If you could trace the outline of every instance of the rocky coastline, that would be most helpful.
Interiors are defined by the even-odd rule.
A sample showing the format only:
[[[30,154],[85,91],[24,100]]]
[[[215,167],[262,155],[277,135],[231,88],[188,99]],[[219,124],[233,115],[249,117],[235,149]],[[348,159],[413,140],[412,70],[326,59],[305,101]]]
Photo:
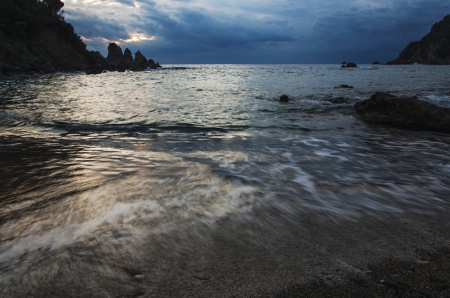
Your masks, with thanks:
[[[441,65],[450,65],[450,15],[447,15],[440,21],[433,25],[430,32],[419,41],[410,42],[406,48],[401,52],[397,58],[387,63],[388,64],[412,64],[416,63],[420,64]]]
[[[157,68],[161,66],[151,59],[147,60],[138,50],[133,58],[130,50],[126,49],[124,53],[116,44],[111,44],[108,48],[108,57],[104,57],[98,52],[86,50],[86,45],[75,32],[73,26],[65,21],[62,9],[64,3],[58,0],[29,1],[23,0],[9,1],[11,0],[0,1],[0,75],[6,76],[24,74],[42,74],[60,71],[66,72],[83,71],[90,73],[100,73],[106,70],[113,71],[123,71],[127,69],[138,71],[148,68]]]

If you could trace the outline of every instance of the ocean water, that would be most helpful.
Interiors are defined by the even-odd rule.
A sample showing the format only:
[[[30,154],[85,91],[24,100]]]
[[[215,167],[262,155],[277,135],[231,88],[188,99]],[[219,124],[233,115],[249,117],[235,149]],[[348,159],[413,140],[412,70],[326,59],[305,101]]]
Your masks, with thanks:
[[[293,222],[305,216],[331,222],[341,219],[357,221],[359,217],[382,213],[400,215],[407,213],[432,214],[437,210],[448,209],[450,201],[450,135],[368,124],[359,118],[353,107],[355,102],[369,98],[375,91],[386,91],[396,95],[418,95],[420,99],[450,108],[450,67],[414,65],[402,66],[378,66],[374,69],[342,69],[337,65],[169,65],[160,70],[140,72],[110,73],[88,76],[82,73],[0,78],[0,286],[0,297],[33,295],[34,289],[51,285],[54,280],[70,281],[74,288],[85,284],[100,296],[112,295],[114,287],[105,280],[125,286],[127,278],[141,281],[137,294],[150,295],[164,280],[166,272],[182,266],[183,251],[211,245],[211,233],[220,233],[224,222],[237,234],[257,242],[256,231],[267,230],[277,235],[285,228],[278,218]],[[289,95],[290,103],[277,102],[281,94]],[[352,85],[353,89],[334,88],[342,84]],[[171,256],[177,256],[177,266],[169,260]]]

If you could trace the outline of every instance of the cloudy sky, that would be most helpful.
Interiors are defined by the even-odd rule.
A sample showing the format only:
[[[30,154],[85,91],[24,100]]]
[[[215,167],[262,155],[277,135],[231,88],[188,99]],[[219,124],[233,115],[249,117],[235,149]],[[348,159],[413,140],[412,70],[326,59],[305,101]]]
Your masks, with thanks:
[[[376,60],[384,63],[397,57],[400,51],[411,41],[418,40],[430,31],[431,26],[450,12],[450,1],[436,0],[63,0],[66,20],[74,26],[76,32],[84,38],[89,50],[97,50],[106,56],[107,52],[106,47],[111,42],[117,42],[124,50],[127,46],[134,54],[138,49],[148,58],[152,58],[162,64],[179,63],[339,63],[344,60],[359,63],[371,63]]]

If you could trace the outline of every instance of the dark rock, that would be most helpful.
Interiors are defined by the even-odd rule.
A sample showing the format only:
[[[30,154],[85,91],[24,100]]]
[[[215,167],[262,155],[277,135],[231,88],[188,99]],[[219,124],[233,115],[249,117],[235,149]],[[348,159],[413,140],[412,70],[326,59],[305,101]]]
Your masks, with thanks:
[[[378,61],[375,61],[371,64],[376,65],[382,64]]]
[[[341,86],[335,87],[333,88],[340,88],[349,89],[353,89],[353,86],[348,85],[344,84],[339,85]]]
[[[135,58],[130,68],[131,70],[136,71],[141,71],[147,68],[148,67],[148,63],[147,60],[144,55],[141,54],[138,50],[135,54]]]
[[[289,97],[286,95],[281,95],[279,101],[280,102],[289,102]]]
[[[131,54],[131,51],[127,48],[124,53],[122,53],[122,49],[118,45],[114,43],[110,43],[108,47],[108,55],[106,59],[107,63],[109,63],[110,69],[111,70],[125,71],[125,69],[131,69],[131,66],[133,62],[133,58]]]
[[[348,98],[340,97],[336,97],[338,98],[333,98],[328,101],[334,104],[348,104],[354,101],[354,100]]]
[[[148,62],[148,66],[150,69],[154,69],[161,68],[161,65],[157,62],[155,63],[153,59],[149,59]]]
[[[397,58],[387,63],[388,64],[411,64],[416,63],[423,64],[446,65],[450,65],[450,15],[447,15],[439,22],[433,25],[430,32],[419,41],[410,42],[405,49],[401,52]]]
[[[357,64],[352,62],[350,62],[346,64],[347,69],[349,67],[357,67]]]
[[[403,127],[420,130],[429,130],[450,133],[450,108],[439,107],[433,104],[420,100],[416,97],[396,97],[390,94],[381,92],[377,92],[369,99],[355,104],[356,111],[360,113],[363,120],[374,123],[388,124]]]
[[[129,64],[128,69],[129,67],[132,63],[133,61],[133,57],[131,52],[127,47],[124,51],[124,56],[125,60],[129,62]]]
[[[116,66],[121,63],[121,62],[124,58],[124,56],[122,52],[122,49],[118,45],[114,43],[110,43],[107,49],[108,49],[108,54],[106,58],[110,64]]]
[[[104,67],[100,64],[94,64],[86,69],[86,74],[90,75],[95,74],[100,74],[104,71]]]

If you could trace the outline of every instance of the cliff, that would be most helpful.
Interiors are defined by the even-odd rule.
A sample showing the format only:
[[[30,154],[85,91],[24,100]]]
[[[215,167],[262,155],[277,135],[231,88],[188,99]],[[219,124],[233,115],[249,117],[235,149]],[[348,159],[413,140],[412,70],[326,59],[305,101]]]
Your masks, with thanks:
[[[64,21],[63,15],[60,11],[64,4],[59,0],[0,0],[0,73],[7,75],[19,73],[43,73],[57,71],[72,71],[83,70],[97,61],[99,53],[90,52],[86,50],[86,46],[75,32],[72,26]]]
[[[65,22],[62,9],[64,3],[59,0],[0,0],[0,74],[11,75],[25,73],[47,73],[57,71],[80,71],[84,70],[89,74],[97,74],[107,70],[114,71],[123,71],[127,69],[138,71],[148,68],[156,69],[162,67],[151,59],[147,60],[139,51],[135,55],[134,60],[129,49],[122,53],[122,49],[114,43],[109,44],[107,58],[103,57],[99,52],[87,51],[86,46],[75,32],[71,24]]]
[[[411,42],[400,54],[396,59],[388,62],[387,64],[409,64],[416,63],[423,64],[446,65],[450,64],[450,15],[446,15],[440,22],[434,24],[431,29],[431,32],[425,36],[419,41]]]

